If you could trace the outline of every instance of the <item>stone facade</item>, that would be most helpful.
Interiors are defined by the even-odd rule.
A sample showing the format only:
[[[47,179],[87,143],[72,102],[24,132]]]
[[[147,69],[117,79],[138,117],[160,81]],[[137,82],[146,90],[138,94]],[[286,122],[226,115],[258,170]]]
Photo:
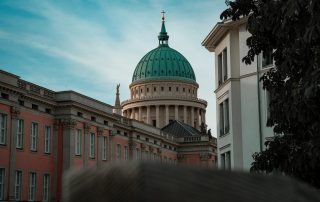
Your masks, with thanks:
[[[0,120],[1,124],[0,136],[5,138],[0,142],[0,171],[3,178],[3,185],[0,190],[3,197],[1,200],[11,200],[60,201],[62,193],[62,176],[68,169],[77,169],[89,167],[100,167],[118,161],[148,160],[174,164],[183,163],[196,166],[215,167],[216,157],[216,143],[214,138],[209,140],[209,136],[203,136],[199,139],[190,139],[178,138],[173,134],[166,133],[159,129],[139,121],[125,117],[113,112],[115,107],[73,91],[66,91],[56,92],[21,79],[19,76],[0,70]],[[37,190],[33,195],[32,178],[36,184]],[[17,183],[16,178],[21,174],[21,184]],[[49,181],[45,180],[45,176],[49,177]]]
[[[267,54],[259,55],[249,66],[241,61],[248,51],[246,40],[250,35],[246,28],[246,17],[236,21],[228,20],[223,22],[217,23],[205,39],[202,44],[207,49],[215,54],[215,84],[216,104],[218,155],[218,164],[221,169],[229,169],[249,171],[253,159],[251,154],[261,151],[265,149],[264,144],[267,138],[273,136],[273,129],[266,126],[269,112],[268,113],[269,96],[267,91],[263,89],[262,84],[259,80],[264,73],[274,67],[273,61],[270,58],[262,56]]]

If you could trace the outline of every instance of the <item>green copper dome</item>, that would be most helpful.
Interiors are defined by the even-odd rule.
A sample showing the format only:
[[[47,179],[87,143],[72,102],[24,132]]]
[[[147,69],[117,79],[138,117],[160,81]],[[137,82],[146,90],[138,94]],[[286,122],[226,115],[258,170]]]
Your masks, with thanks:
[[[136,67],[133,75],[132,82],[146,80],[180,80],[187,81],[196,82],[196,78],[193,70],[190,64],[184,56],[177,51],[173,49],[168,46],[168,36],[166,31],[163,17],[162,25],[161,30],[158,37],[159,41],[159,46],[146,54],[139,62]]]

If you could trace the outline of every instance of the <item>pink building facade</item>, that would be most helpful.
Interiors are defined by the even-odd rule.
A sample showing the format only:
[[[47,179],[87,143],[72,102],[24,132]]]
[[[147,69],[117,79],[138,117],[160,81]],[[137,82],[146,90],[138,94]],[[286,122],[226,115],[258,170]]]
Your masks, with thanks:
[[[214,168],[216,164],[216,139],[204,134],[193,138],[181,137],[138,121],[112,113],[115,107],[73,91],[55,92],[24,80],[13,74],[0,70],[0,172],[0,200],[59,201],[62,195],[62,177],[66,170],[91,167],[100,167],[118,161],[147,160],[173,164],[182,163],[197,166],[210,167]]]

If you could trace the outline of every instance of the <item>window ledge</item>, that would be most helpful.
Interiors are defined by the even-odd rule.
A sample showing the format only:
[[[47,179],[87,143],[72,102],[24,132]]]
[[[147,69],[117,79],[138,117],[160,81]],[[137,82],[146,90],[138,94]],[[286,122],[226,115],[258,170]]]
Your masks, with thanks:
[[[219,136],[219,138],[223,138],[231,134],[230,133],[229,131],[228,133],[226,133],[222,135]]]

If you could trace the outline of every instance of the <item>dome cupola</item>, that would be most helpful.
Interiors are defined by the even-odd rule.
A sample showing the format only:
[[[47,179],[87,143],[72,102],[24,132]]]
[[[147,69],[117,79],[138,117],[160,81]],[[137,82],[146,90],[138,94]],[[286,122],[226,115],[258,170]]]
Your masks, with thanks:
[[[165,21],[164,12],[162,12],[162,23],[161,30],[158,36],[159,46],[146,54],[139,62],[136,67],[132,78],[132,82],[138,82],[152,80],[175,80],[186,81],[196,83],[196,78],[192,67],[186,58],[182,54],[175,50],[169,47],[168,42],[169,37],[166,31],[165,25]]]

